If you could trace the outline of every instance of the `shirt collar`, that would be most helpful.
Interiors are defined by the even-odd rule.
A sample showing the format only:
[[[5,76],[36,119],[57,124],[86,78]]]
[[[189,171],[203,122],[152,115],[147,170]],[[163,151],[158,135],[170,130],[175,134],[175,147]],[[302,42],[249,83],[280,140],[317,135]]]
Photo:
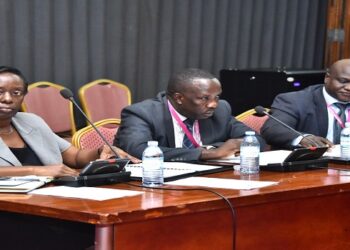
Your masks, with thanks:
[[[328,94],[328,93],[325,88],[324,86],[323,88],[323,95],[327,104],[329,105],[333,104],[337,102],[338,102],[340,101]]]
[[[173,107],[173,109],[181,120],[182,121],[186,120],[188,118],[182,115],[178,112],[177,111],[173,106],[170,101],[168,101],[168,106],[169,104],[172,108]]]

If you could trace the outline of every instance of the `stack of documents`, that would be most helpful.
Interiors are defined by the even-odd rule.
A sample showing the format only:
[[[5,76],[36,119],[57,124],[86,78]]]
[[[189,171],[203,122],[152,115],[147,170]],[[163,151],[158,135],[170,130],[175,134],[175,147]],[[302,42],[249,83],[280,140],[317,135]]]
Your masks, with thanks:
[[[19,177],[4,177],[0,178],[0,193],[26,193],[38,188],[42,186],[51,181],[51,178],[34,176],[23,176]]]

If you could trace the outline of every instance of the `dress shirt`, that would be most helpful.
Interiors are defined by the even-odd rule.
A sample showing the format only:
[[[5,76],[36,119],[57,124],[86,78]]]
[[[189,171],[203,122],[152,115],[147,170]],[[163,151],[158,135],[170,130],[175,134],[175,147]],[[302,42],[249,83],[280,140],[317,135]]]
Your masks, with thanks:
[[[184,132],[181,127],[178,123],[174,117],[172,117],[172,118],[174,129],[175,147],[178,148],[182,148],[183,141],[185,133]],[[193,132],[193,136],[196,141],[199,145],[202,145],[200,134],[198,130],[197,131],[196,126],[194,126]],[[188,118],[178,113],[174,108],[174,110],[182,121],[186,120]],[[196,122],[195,120],[195,122],[194,125]]]

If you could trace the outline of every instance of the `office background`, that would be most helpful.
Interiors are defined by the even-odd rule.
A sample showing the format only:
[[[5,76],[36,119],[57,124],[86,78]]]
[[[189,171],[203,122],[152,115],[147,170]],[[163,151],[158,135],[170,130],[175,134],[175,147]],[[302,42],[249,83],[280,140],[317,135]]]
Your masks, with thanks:
[[[76,94],[79,87],[88,82],[100,78],[107,78],[122,82],[131,89],[134,102],[154,96],[157,92],[165,88],[170,74],[182,68],[193,67],[203,68],[219,76],[219,70],[225,68],[271,68],[284,66],[288,68],[319,69],[323,68],[323,64],[326,28],[327,0],[146,0],[0,0],[0,64],[17,66],[27,75],[30,82],[46,80],[61,84],[71,88]]]

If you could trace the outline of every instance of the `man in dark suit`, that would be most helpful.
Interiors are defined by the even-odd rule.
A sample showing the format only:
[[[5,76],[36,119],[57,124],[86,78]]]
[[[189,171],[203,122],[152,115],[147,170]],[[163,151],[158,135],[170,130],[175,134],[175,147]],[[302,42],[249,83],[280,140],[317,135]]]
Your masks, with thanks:
[[[153,140],[157,141],[164,154],[165,161],[191,161],[215,159],[225,157],[239,152],[241,139],[250,128],[233,118],[231,114],[231,108],[227,102],[219,99],[222,90],[220,82],[211,74],[199,69],[188,69],[174,75],[169,81],[166,93],[164,92],[159,93],[156,98],[147,100],[127,107],[122,111],[122,122],[115,139],[114,145],[118,145],[129,153],[141,158],[143,152],[147,145],[147,141]],[[263,139],[258,135],[262,148],[265,144]]]
[[[305,147],[314,146],[331,146],[334,144],[339,144],[340,131],[344,126],[345,122],[350,121],[349,112],[350,105],[348,105],[350,101],[350,59],[344,59],[336,62],[330,67],[325,76],[324,80],[324,84],[314,85],[300,91],[281,94],[276,97],[271,108],[271,114],[298,131],[305,134],[303,138],[280,124],[269,118],[262,128],[262,135],[271,146],[282,148],[290,148],[294,146],[301,146]]]

